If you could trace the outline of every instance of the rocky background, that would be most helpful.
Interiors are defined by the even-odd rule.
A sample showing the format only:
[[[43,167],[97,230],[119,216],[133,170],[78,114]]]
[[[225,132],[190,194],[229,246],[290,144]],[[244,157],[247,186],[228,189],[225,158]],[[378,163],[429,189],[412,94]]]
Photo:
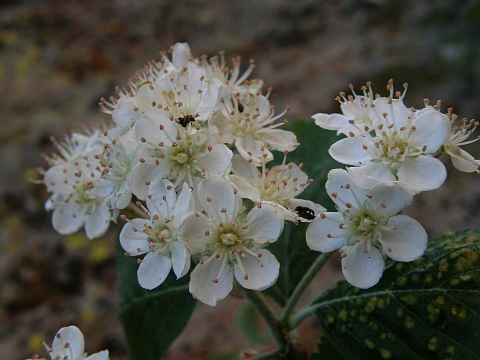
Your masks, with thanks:
[[[347,91],[350,82],[358,89],[370,79],[375,91],[386,96],[385,85],[391,77],[399,90],[404,82],[411,84],[404,103],[421,108],[424,98],[442,99],[444,108],[453,107],[460,117],[480,118],[480,0],[324,0],[263,0],[189,0],[185,1],[165,0],[2,0],[0,4],[0,353],[11,359],[25,359],[36,353],[47,356],[37,341],[44,336],[49,344],[60,327],[75,324],[85,333],[87,351],[91,353],[108,348],[112,359],[126,359],[126,353],[121,326],[116,318],[116,274],[113,254],[118,227],[113,227],[106,237],[89,242],[82,233],[64,237],[55,233],[50,224],[50,214],[44,211],[43,204],[48,197],[44,187],[28,181],[39,178],[34,168],[47,165],[40,154],[53,152],[50,137],[61,138],[64,131],[79,130],[83,124],[94,124],[107,117],[98,111],[99,97],[112,95],[115,85],[125,86],[126,79],[148,60],[159,59],[158,51],[167,49],[177,41],[188,41],[195,55],[213,55],[222,50],[232,57],[240,54],[246,63],[253,57],[257,65],[253,77],[264,79],[266,85],[275,88],[271,98],[279,110],[290,104],[289,119],[308,119],[316,112],[339,112],[339,105],[333,100],[339,91]],[[263,337],[252,339],[235,329],[239,319],[248,315],[247,303],[233,294],[215,308],[199,305],[189,325],[167,355],[167,359],[234,359],[242,350],[265,345]],[[452,171],[443,188],[419,195],[407,212],[421,222],[433,238],[448,230],[480,227],[480,176]],[[314,335],[308,346],[314,350],[319,330],[312,319],[300,331]],[[332,281],[339,278],[337,261],[333,260],[323,274]],[[315,296],[329,284],[320,277],[310,295]],[[479,158],[480,147],[476,144],[466,148]],[[449,159],[445,159],[448,169],[452,170]]]

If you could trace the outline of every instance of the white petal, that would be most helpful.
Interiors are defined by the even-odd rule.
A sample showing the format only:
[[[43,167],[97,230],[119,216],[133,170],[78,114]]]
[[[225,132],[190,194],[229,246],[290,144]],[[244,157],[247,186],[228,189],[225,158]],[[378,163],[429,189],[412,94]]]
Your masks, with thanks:
[[[382,237],[383,248],[387,256],[397,261],[414,261],[423,255],[427,246],[428,236],[424,228],[416,220],[404,215],[400,215],[389,218],[387,226],[391,227],[395,227],[395,230],[385,230],[381,231]]]
[[[239,195],[234,193],[234,189],[233,185],[221,176],[214,176],[202,181],[198,187],[198,192],[200,201],[205,211],[211,219],[216,219],[220,222],[231,222],[224,219],[233,220],[241,209],[241,200]],[[220,218],[218,218],[221,209],[226,209],[226,212],[222,214]]]
[[[97,238],[103,236],[108,230],[111,218],[110,211],[108,207],[103,204],[99,204],[96,208],[86,219],[85,224],[85,228],[86,234],[89,239]]]
[[[223,262],[223,257],[217,260],[214,255],[212,257],[206,260],[203,264],[199,263],[192,272],[190,276],[189,290],[193,297],[206,304],[211,306],[215,306],[218,300],[222,300],[229,294],[233,287],[233,270],[227,263],[219,277],[218,276]],[[218,281],[217,283],[213,282],[213,279],[218,277]]]
[[[181,43],[179,42],[174,45],[172,52],[172,62],[176,68],[180,69],[186,65],[187,65],[188,60],[190,57],[190,48],[188,44],[186,43]]]
[[[267,128],[261,132],[264,141],[269,148],[273,150],[284,151],[291,151],[295,150],[298,145],[297,138],[293,132],[280,129],[271,129]]]
[[[70,174],[73,170],[69,170],[62,166],[54,166],[45,171],[44,181],[48,191],[55,193],[62,196],[67,196],[74,191],[72,185],[74,184],[75,178],[74,174]]]
[[[239,264],[235,264],[234,269],[235,278],[244,288],[261,291],[273,285],[277,280],[279,273],[279,263],[273,254],[267,250],[264,249],[259,251],[263,256],[259,257],[246,253],[245,257],[240,257],[243,268],[247,276],[246,280]]]
[[[355,246],[355,248],[350,251],[347,256],[342,259],[342,271],[346,279],[351,285],[364,289],[369,288],[377,284],[383,273],[384,267],[384,260],[382,255],[379,250],[373,247],[370,252],[366,253],[363,252],[364,246],[360,244]]]
[[[390,183],[380,183],[370,190],[367,191],[370,197],[369,201],[374,211],[376,211],[377,217],[384,214],[391,215],[395,215],[409,205],[413,200],[415,193],[403,183],[395,182]]]
[[[409,109],[405,106],[401,100],[395,99],[392,102],[392,99],[388,97],[382,97],[375,100],[371,113],[372,118],[374,126],[380,123],[389,125],[394,123],[398,129],[406,125],[408,121],[408,117],[411,115]],[[387,119],[384,118],[383,114],[387,114]],[[372,116],[374,114],[376,116]]]
[[[126,192],[118,194],[117,198],[115,202],[115,207],[118,209],[123,209],[127,207],[130,203],[131,202],[132,194],[129,190],[128,192]]]
[[[231,174],[226,177],[229,181],[233,183],[237,190],[240,197],[249,199],[256,203],[261,200],[260,195],[260,190],[245,179],[235,174]]]
[[[275,242],[280,235],[283,228],[282,224],[279,220],[274,209],[270,206],[263,206],[259,208],[255,206],[250,211],[247,216],[248,229],[241,235],[247,239],[252,239],[259,243],[268,243]]]
[[[337,161],[344,164],[357,166],[362,165],[368,163],[371,159],[371,155],[365,150],[363,148],[364,144],[368,146],[368,142],[365,138],[361,137],[349,137],[340,140],[335,143],[331,146],[329,150],[329,154]]]
[[[133,219],[126,223],[122,229],[119,236],[120,243],[123,249],[128,252],[133,256],[143,253],[148,250],[149,243],[147,242],[148,235],[142,231],[146,225],[151,225],[149,220],[137,218],[138,219]],[[138,231],[134,231],[135,228]]]
[[[109,358],[109,354],[108,350],[105,350],[98,353],[94,354],[93,354],[87,357],[85,360],[108,360]]]
[[[52,216],[52,224],[54,229],[61,234],[65,235],[73,233],[79,230],[84,224],[85,220],[85,216],[82,212],[82,209],[78,206],[71,204],[58,204],[55,209]]]
[[[340,114],[327,114],[319,113],[312,116],[315,121],[315,124],[324,129],[331,130],[340,130],[350,125],[349,120],[353,118]]]
[[[160,215],[166,219],[170,219],[172,212],[176,204],[177,199],[175,190],[175,186],[169,180],[159,179],[152,182],[151,183],[148,188],[148,195],[146,201],[147,207],[151,213]]]
[[[254,184],[257,183],[257,179],[259,174],[258,168],[252,165],[247,161],[239,154],[235,154],[232,158],[232,172],[237,175],[245,179],[250,183]]]
[[[147,191],[148,187],[145,182],[153,182],[154,180],[163,178],[167,174],[169,169],[167,167],[157,166],[155,164],[139,163],[132,168],[131,186],[131,190],[134,195],[141,200],[145,200],[147,197]]]
[[[135,123],[133,130],[134,137],[138,144],[142,144],[142,146],[146,146],[153,149],[158,147],[159,142],[163,142],[166,144],[170,145],[177,135],[181,127],[174,121],[172,121],[164,114],[152,111],[148,111],[143,114]],[[159,130],[161,126],[164,130]],[[142,138],[146,140],[143,142]]]
[[[52,353],[49,355],[53,358],[58,355],[63,359],[65,355],[68,355],[68,358],[79,359],[83,355],[84,351],[84,337],[81,331],[75,326],[68,326],[60,329],[57,333],[54,339],[52,346]],[[66,345],[68,342],[68,350],[66,350]]]
[[[327,176],[326,189],[328,194],[336,204],[338,208],[345,208],[345,203],[349,203],[355,205],[358,207],[363,204],[358,204],[358,201],[362,202],[366,200],[366,190],[361,189],[353,183],[351,178],[346,170],[342,169],[334,169],[329,172]],[[348,189],[346,186],[347,184],[350,185]],[[334,193],[337,196],[333,196]]]
[[[191,255],[195,255],[201,253],[204,249],[206,244],[213,241],[214,232],[211,226],[208,218],[202,213],[193,212],[187,214],[183,219],[180,227],[180,231],[189,251]]]
[[[180,236],[177,240],[170,243],[169,247],[171,254],[171,259],[172,265],[174,272],[177,277],[177,279],[185,275],[188,271],[190,267],[190,257],[188,252],[186,246],[181,237]]]
[[[180,192],[173,211],[173,215],[175,224],[179,226],[182,219],[187,213],[193,211],[195,207],[194,198],[191,190],[187,183],[184,183]]]
[[[407,184],[412,189],[418,192],[432,190],[440,187],[446,179],[446,171],[445,167],[441,161],[435,158],[428,156],[420,156],[417,158],[409,158],[404,161],[398,171],[398,176],[399,180]]]
[[[231,150],[227,146],[223,144],[218,144],[213,146],[211,151],[208,151],[201,155],[197,157],[197,165],[201,168],[205,170],[207,176],[218,175],[223,174],[229,168],[233,154]]]
[[[132,125],[140,116],[140,111],[134,111],[134,108],[138,107],[135,97],[127,95],[119,99],[116,108],[112,113],[112,119],[117,126],[122,127],[128,127]]]
[[[447,145],[445,147],[446,153],[450,155],[453,166],[458,170],[469,173],[474,172],[479,172],[480,161],[475,159],[474,157],[467,152],[457,146]]]
[[[339,223],[343,222],[344,220],[343,216],[337,212],[326,212],[324,218],[317,216],[308,226],[306,232],[306,241],[309,248],[315,251],[324,252],[326,253],[334,251],[341,248],[347,242],[346,231],[339,228]]]
[[[171,267],[171,260],[162,253],[149,252],[144,258],[139,267],[137,271],[137,275],[139,283],[141,287],[146,289],[151,290],[157,287],[164,282],[170,271]]]
[[[246,160],[252,159],[254,165],[258,166],[265,162],[271,161],[273,158],[273,154],[269,150],[264,147],[265,145],[264,143],[256,139],[248,134],[243,137],[237,137],[236,140],[235,145],[241,156]],[[266,157],[263,156],[266,155]]]
[[[382,163],[373,163],[371,162],[365,165],[357,167],[351,167],[347,169],[349,175],[352,182],[359,187],[365,189],[371,189],[376,185],[381,182],[391,182],[396,181],[396,179],[387,166]]]
[[[425,112],[416,118],[413,124],[416,130],[412,132],[409,143],[410,146],[417,147],[420,151],[433,154],[442,146],[449,131],[448,125],[449,123],[448,119],[445,114],[443,114],[438,111],[428,111],[430,112]],[[426,148],[426,150],[422,149]]]

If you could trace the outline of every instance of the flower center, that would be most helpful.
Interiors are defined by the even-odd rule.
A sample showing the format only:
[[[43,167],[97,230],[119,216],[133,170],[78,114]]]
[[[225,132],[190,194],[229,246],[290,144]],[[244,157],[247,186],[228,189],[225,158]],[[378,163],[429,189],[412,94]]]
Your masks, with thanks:
[[[235,244],[238,240],[239,239],[237,235],[233,233],[224,233],[220,235],[220,239],[223,245],[230,246]]]
[[[175,155],[172,155],[171,158],[172,161],[175,161],[180,164],[184,164],[187,163],[190,158],[189,155],[184,152],[180,152]]]

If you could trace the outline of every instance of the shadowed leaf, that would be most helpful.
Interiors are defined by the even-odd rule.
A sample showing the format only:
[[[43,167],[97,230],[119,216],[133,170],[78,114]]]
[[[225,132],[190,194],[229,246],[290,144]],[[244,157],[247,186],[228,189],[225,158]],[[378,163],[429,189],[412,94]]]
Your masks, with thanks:
[[[480,359],[480,255],[480,231],[470,232],[465,231],[458,233],[448,233],[442,237],[430,241],[425,255],[417,261],[410,263],[389,263],[379,284],[367,290],[361,290],[341,281],[313,302],[311,307],[325,331],[329,340],[346,359],[476,359]]]
[[[125,257],[123,249],[118,244],[117,249],[117,265],[120,303],[119,314],[126,336],[129,359],[159,360],[186,325],[196,305],[196,301],[188,291],[188,284],[189,278],[188,274],[177,281],[172,271],[162,285],[151,291],[143,289],[138,285],[137,274],[137,257]]]

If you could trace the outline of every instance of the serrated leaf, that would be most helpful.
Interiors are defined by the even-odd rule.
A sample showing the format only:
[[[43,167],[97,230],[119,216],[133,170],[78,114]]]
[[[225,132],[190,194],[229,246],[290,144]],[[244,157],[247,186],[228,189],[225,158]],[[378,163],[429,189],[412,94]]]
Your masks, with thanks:
[[[123,249],[118,244],[117,249],[117,266],[120,304],[118,313],[126,335],[129,359],[159,360],[186,325],[196,305],[196,301],[188,291],[189,274],[177,281],[173,273],[169,275],[163,284],[151,291],[143,289],[138,285],[137,274],[137,257],[125,257]]]
[[[319,128],[313,121],[303,121],[297,120],[282,129],[293,131],[301,145],[287,156],[287,162],[304,163],[303,170],[313,181],[298,198],[308,199],[333,210],[333,204],[326,193],[325,186],[328,172],[334,168],[343,167],[329,156],[328,150],[333,143],[338,140],[335,131],[330,131]],[[269,246],[269,250],[276,256],[280,263],[280,275],[275,285],[265,292],[279,304],[284,306],[287,300],[302,277],[310,266],[320,254],[311,250],[307,247],[305,239],[306,223],[295,225],[288,221],[280,238],[276,242]],[[275,160],[271,163],[277,165],[283,161],[282,155],[276,154]]]
[[[346,359],[480,359],[480,231],[450,233],[429,242],[427,250],[423,257],[412,263],[390,263],[378,285],[366,290],[357,289],[344,281],[338,283],[328,291],[315,300],[311,307],[330,340]]]

